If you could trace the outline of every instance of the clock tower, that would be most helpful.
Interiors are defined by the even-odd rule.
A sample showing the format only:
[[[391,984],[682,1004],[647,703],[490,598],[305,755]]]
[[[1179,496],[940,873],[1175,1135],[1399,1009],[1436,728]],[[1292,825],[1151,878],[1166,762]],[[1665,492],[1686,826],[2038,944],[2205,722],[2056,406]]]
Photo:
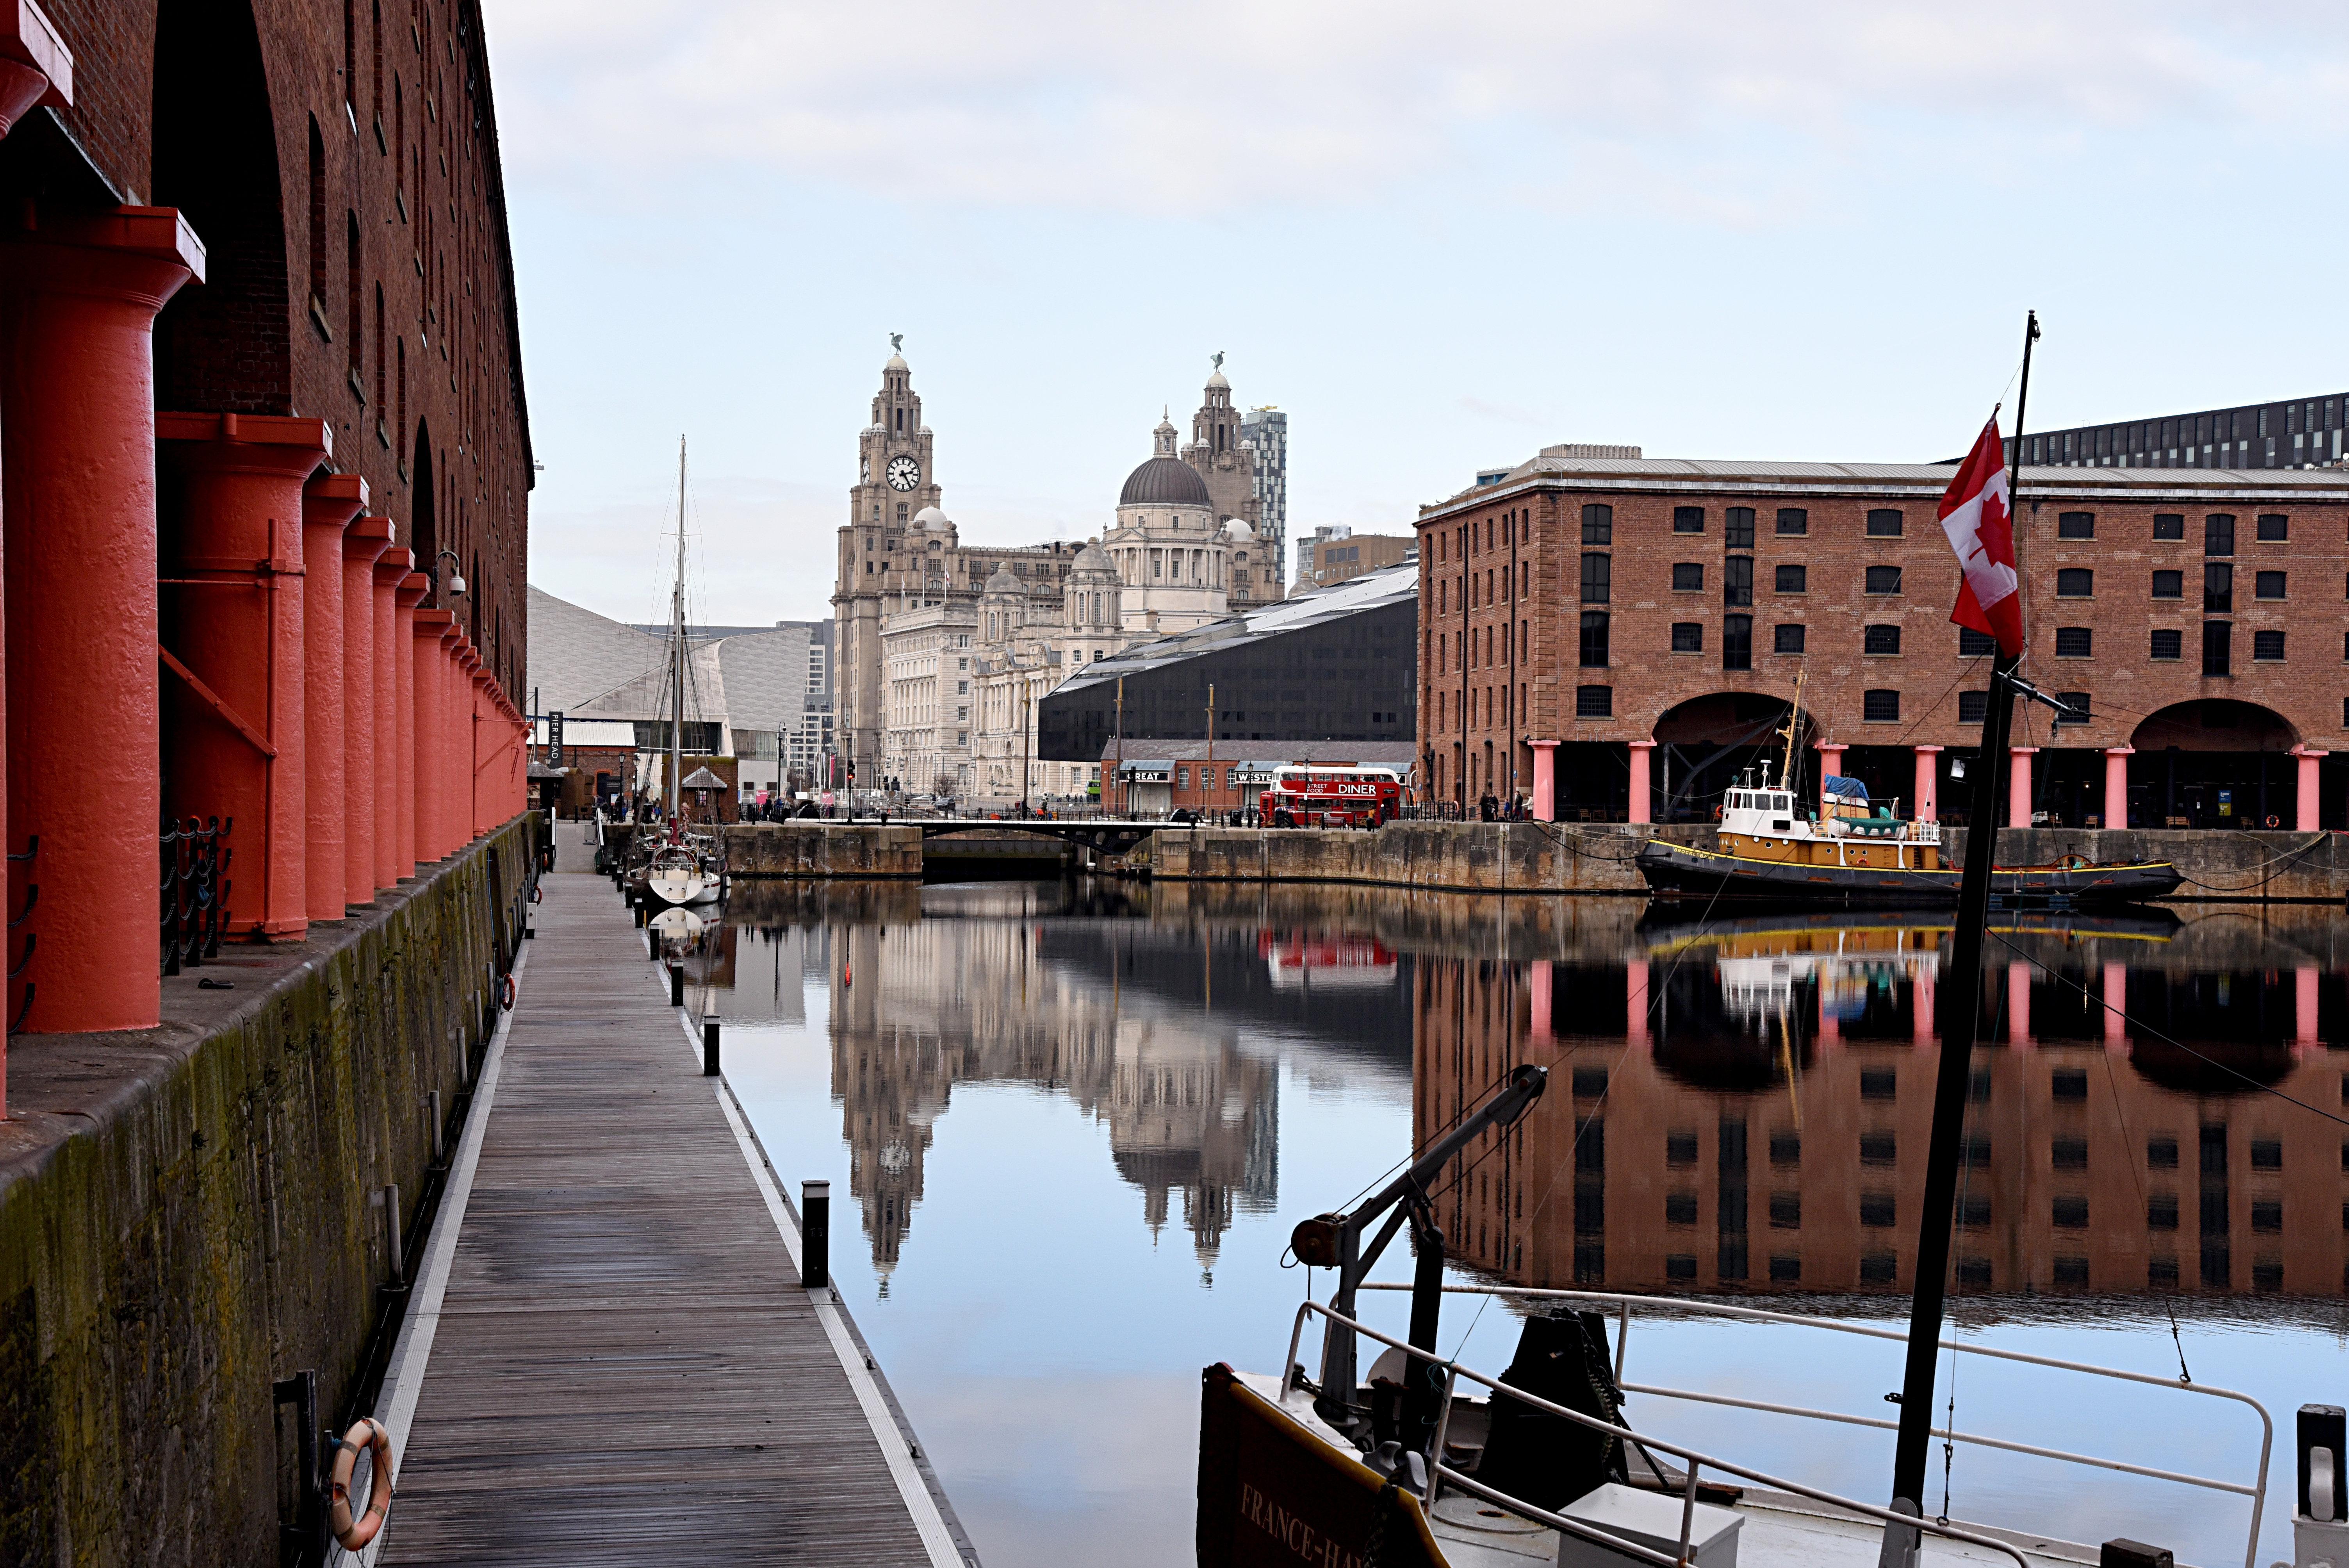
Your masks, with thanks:
[[[911,389],[909,366],[899,351],[900,335],[892,335],[893,353],[884,366],[882,387],[872,401],[872,420],[860,434],[857,480],[851,490],[851,518],[840,530],[835,595],[834,731],[845,760],[855,765],[857,788],[877,787],[883,749],[884,705],[881,620],[887,596],[923,588],[929,562],[907,544],[924,508],[938,508],[942,493],[933,472],[933,434],[921,422],[921,397]]]

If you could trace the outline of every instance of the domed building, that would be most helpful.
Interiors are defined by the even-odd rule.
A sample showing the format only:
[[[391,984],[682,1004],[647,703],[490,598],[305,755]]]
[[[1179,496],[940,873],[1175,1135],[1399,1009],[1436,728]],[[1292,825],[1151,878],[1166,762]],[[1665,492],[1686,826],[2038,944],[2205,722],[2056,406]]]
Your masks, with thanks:
[[[1175,454],[1176,429],[1164,418],[1154,433],[1154,454],[1131,472],[1121,491],[1114,525],[1102,543],[1122,579],[1121,622],[1128,632],[1168,634],[1189,630],[1229,614],[1227,594],[1230,550],[1206,482],[1198,470]]]

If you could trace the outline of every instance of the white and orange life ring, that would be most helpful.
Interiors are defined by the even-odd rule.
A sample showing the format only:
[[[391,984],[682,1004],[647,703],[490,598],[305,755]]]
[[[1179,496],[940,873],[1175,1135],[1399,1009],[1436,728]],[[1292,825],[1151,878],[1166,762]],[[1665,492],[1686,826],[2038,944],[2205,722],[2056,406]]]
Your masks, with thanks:
[[[357,1551],[367,1545],[380,1531],[391,1504],[393,1491],[388,1431],[373,1418],[363,1418],[350,1429],[340,1443],[332,1472],[330,1491],[330,1525],[337,1542],[347,1550]],[[352,1518],[349,1488],[355,1473],[357,1454],[363,1449],[372,1449],[370,1497],[365,1514],[355,1523]]]

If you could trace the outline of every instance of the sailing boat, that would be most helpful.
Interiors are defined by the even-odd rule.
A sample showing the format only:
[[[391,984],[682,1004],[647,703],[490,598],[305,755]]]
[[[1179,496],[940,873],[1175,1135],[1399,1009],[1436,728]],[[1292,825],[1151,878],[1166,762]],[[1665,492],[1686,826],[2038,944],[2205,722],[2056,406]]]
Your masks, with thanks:
[[[681,820],[682,743],[689,657],[685,603],[685,558],[687,451],[685,437],[680,436],[677,555],[670,622],[666,646],[662,709],[667,720],[668,745],[665,773],[666,820],[647,865],[644,886],[649,894],[672,907],[715,900],[722,888],[722,866],[714,840],[709,834],[691,832]]]
[[[1383,1568],[1525,1568],[1527,1563],[1735,1566],[1736,1562],[1910,1568],[1920,1560],[2018,1564],[2168,1562],[2170,1553],[2116,1540],[2100,1549],[2031,1531],[1921,1515],[1928,1444],[1981,1445],[2086,1470],[2075,1486],[2041,1489],[2052,1518],[2073,1518],[2072,1495],[2111,1470],[2249,1500],[2244,1568],[2256,1568],[2274,1429],[2268,1412],[2251,1396],[2202,1384],[2037,1356],[1944,1336],[1944,1296],[1974,1039],[1979,1037],[1994,834],[1971,835],[1955,923],[1951,982],[1962,1004],[1940,1050],[1908,1330],[1689,1297],[1447,1282],[1436,1206],[1455,1160],[1504,1140],[1543,1097],[1548,1069],[1521,1064],[1391,1181],[1355,1208],[1303,1220],[1289,1238],[1297,1262],[1336,1274],[1327,1299],[1306,1298],[1289,1322],[1286,1355],[1269,1375],[1217,1363],[1204,1369],[1195,1532],[1200,1568],[1267,1568],[1300,1563]],[[1696,1378],[1627,1378],[1627,1342],[1635,1319],[1699,1315],[1840,1336],[1821,1347],[1847,1359],[1863,1340],[1902,1346],[1907,1362],[1897,1415],[1826,1409],[1691,1388]],[[2225,1406],[2259,1422],[2257,1472],[2226,1479],[2154,1468],[2151,1455],[2084,1454],[2014,1435],[1934,1425],[1934,1364],[1941,1353],[2002,1360],[2046,1382],[2045,1394],[2002,1418],[2062,1409],[2076,1376],[2142,1393],[2153,1409],[2116,1414],[2103,1424],[2110,1447],[2168,1427],[2215,1428]],[[1822,1447],[1845,1447],[1852,1427],[1899,1432],[1891,1504],[1867,1502],[1636,1429],[1623,1404],[1631,1396],[1821,1421]],[[2301,1409],[2297,1562],[2349,1561],[2344,1420],[2337,1407]],[[1451,1295],[1496,1297],[1526,1316],[1512,1364],[1495,1376],[1439,1351],[1442,1309]],[[2019,650],[1997,661],[1975,819],[1986,822],[2005,785],[2002,762],[2013,699],[2037,695],[2013,676]],[[1373,1325],[1358,1304],[1378,1290],[1409,1292],[1408,1331],[1398,1336]],[[1407,1222],[1416,1258],[1410,1282],[1372,1282],[1371,1271]],[[1319,1330],[1318,1373],[1299,1360],[1309,1329]],[[1379,1347],[1365,1376],[1357,1360],[1365,1341]]]

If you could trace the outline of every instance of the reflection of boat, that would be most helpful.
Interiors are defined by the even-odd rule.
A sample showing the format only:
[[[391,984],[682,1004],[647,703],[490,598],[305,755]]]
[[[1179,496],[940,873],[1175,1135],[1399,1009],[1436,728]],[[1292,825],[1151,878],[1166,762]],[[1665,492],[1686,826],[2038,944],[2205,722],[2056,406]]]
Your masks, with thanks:
[[[662,938],[691,942],[699,938],[708,925],[702,916],[685,907],[671,907],[653,915],[647,923],[649,929]]]
[[[1794,907],[1694,920],[1677,903],[1655,903],[1643,915],[1636,928],[1652,955],[1668,956],[1692,946],[1713,946],[1725,955],[1809,952],[1872,956],[1922,948],[1937,949],[1953,933],[1953,919],[1937,911],[1833,911]],[[2182,924],[2176,914],[2162,907],[2093,913],[2023,910],[2000,911],[1989,929],[2005,935],[2044,935],[2083,939],[2168,942]]]
[[[1274,989],[1378,989],[1392,985],[1398,970],[1396,953],[1371,937],[1333,934],[1278,936],[1269,930],[1258,934],[1258,955],[1266,961]]]
[[[1898,818],[1898,800],[1871,808],[1863,784],[1853,779],[1828,779],[1823,815],[1811,813],[1786,787],[1741,785],[1726,792],[1715,851],[1651,839],[1636,861],[1651,889],[1660,897],[1755,900],[1798,903],[1921,907],[1957,904],[1961,872],[1942,862],[1939,823]],[[2124,904],[2167,897],[2184,880],[2169,862],[2093,862],[2071,854],[2049,864],[1993,870],[1990,892],[1994,903],[2061,908],[2082,904]]]

